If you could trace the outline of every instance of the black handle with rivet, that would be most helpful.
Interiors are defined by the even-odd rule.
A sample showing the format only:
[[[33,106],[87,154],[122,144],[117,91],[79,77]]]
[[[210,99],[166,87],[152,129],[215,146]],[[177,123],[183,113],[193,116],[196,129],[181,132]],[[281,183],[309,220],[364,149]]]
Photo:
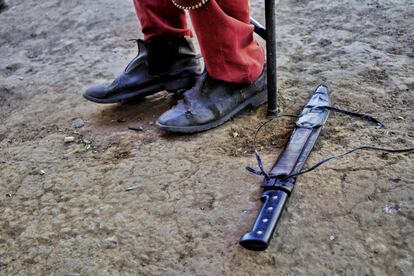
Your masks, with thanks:
[[[240,245],[250,250],[258,251],[262,251],[266,249],[269,245],[277,224],[280,219],[286,202],[288,198],[288,193],[284,191],[280,190],[268,190],[263,193],[262,198],[263,204],[261,209],[258,215],[251,231],[243,235],[240,240]]]

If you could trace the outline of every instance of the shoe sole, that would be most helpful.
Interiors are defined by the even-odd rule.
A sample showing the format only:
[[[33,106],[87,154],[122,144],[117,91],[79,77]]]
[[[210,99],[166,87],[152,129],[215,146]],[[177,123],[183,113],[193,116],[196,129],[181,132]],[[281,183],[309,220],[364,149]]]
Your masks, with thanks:
[[[267,91],[263,90],[254,96],[246,100],[241,104],[237,106],[230,112],[224,116],[216,120],[202,125],[181,127],[177,126],[169,126],[161,124],[157,120],[156,125],[159,129],[164,131],[176,133],[193,133],[205,131],[216,127],[223,124],[231,119],[249,106],[255,108],[267,102]]]
[[[107,104],[123,102],[129,101],[151,95],[165,90],[171,93],[173,93],[178,90],[183,89],[187,89],[191,88],[194,84],[197,77],[187,77],[185,78],[175,79],[171,81],[157,84],[143,89],[130,91],[131,92],[125,92],[115,96],[108,98],[102,99],[93,97],[84,93],[83,96],[86,99],[93,102],[103,104]]]

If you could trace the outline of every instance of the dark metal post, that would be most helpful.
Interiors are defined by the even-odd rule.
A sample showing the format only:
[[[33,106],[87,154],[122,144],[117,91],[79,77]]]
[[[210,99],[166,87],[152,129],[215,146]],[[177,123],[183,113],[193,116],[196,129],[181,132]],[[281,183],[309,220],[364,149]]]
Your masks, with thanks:
[[[268,100],[268,115],[273,116],[277,115],[277,75],[276,69],[277,65],[276,56],[276,24],[275,17],[275,0],[265,0],[265,6],[266,34],[267,32],[266,39],[267,65],[267,78]]]

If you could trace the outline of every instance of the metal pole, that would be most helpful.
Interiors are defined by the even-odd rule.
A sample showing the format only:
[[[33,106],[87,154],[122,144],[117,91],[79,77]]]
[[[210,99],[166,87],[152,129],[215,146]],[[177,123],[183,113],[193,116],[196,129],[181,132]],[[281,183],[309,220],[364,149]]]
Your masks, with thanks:
[[[268,99],[268,116],[277,116],[277,73],[276,69],[277,65],[276,56],[276,37],[275,4],[275,0],[265,0],[266,39],[267,65],[267,77]]]

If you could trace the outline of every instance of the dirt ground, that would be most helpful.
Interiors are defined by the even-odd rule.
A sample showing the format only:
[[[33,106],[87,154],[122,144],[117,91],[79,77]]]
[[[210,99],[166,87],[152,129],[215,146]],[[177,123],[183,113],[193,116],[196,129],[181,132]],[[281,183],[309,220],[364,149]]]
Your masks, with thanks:
[[[127,39],[141,37],[131,1],[9,0],[0,17],[0,275],[349,275],[414,275],[414,155],[361,152],[332,163],[301,177],[276,235],[267,251],[259,253],[247,251],[238,245],[239,236],[249,230],[260,206],[260,179],[246,172],[243,167],[255,164],[251,145],[252,135],[257,125],[265,119],[265,107],[245,113],[219,128],[196,135],[169,135],[157,130],[154,124],[157,116],[174,104],[174,98],[163,92],[139,102],[127,104],[97,105],[84,100],[81,95],[86,88],[94,84],[111,81],[136,53],[136,46]],[[386,127],[382,129],[351,118],[333,114],[307,164],[312,164],[324,157],[361,145],[379,145],[400,148],[414,145],[414,118],[414,0],[355,0],[341,1],[319,0],[279,0],[277,4],[279,106],[283,113],[297,113],[318,83],[325,83],[330,86],[335,104],[343,108],[370,113],[385,120]],[[281,150],[292,128],[292,120],[284,119],[270,125],[260,141],[262,155],[268,168]],[[263,22],[263,1],[252,1],[252,15]],[[142,127],[143,131],[128,130],[129,126]],[[65,137],[74,137],[74,141],[65,143]]]

